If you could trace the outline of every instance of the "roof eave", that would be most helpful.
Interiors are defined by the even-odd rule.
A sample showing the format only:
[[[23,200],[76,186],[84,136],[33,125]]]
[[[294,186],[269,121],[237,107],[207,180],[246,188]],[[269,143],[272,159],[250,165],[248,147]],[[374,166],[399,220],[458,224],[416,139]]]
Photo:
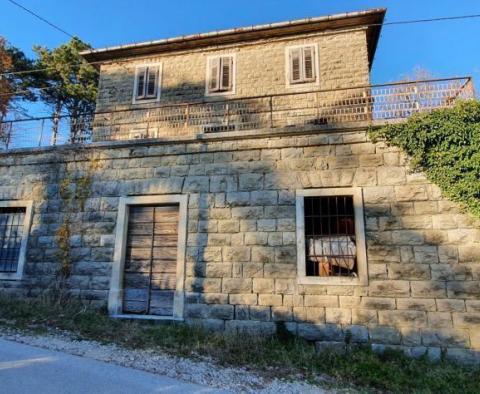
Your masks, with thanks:
[[[98,65],[104,62],[113,61],[124,58],[130,58],[140,56],[147,56],[161,53],[200,48],[205,47],[231,44],[252,41],[260,39],[276,38],[305,33],[363,27],[367,27],[367,39],[369,63],[371,68],[386,9],[380,8],[368,10],[300,20],[247,27],[165,39],[141,43],[124,45],[90,50],[81,52],[82,56],[89,62]]]

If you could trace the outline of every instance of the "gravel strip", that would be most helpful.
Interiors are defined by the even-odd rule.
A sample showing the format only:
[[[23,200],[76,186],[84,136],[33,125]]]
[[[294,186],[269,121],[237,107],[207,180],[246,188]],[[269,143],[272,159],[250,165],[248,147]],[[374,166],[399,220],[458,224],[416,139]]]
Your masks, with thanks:
[[[112,344],[106,345],[98,342],[85,340],[75,340],[66,333],[37,336],[28,334],[14,330],[2,328],[0,332],[0,338],[51,350],[54,350],[137,369],[182,380],[188,382],[210,386],[234,392],[255,393],[333,393],[315,386],[299,381],[288,381],[277,379],[269,379],[242,368],[228,368],[219,366],[209,361],[194,360],[165,354],[158,351],[140,350],[128,350]]]

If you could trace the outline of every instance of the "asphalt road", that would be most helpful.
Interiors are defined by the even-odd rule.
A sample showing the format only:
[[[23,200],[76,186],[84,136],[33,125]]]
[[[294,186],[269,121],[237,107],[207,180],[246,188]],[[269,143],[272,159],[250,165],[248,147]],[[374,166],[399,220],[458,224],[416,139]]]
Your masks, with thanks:
[[[10,341],[0,340],[0,393],[11,394],[58,394],[80,394],[113,393],[117,394],[166,393],[220,393],[220,391],[209,387],[186,383],[170,378],[95,360],[38,348]]]

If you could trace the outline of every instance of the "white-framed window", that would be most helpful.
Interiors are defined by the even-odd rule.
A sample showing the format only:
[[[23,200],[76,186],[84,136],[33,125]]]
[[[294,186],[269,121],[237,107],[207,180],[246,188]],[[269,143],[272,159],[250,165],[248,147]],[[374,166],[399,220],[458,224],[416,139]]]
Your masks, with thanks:
[[[235,72],[236,66],[235,55],[220,55],[222,56],[207,57],[206,86],[206,95],[226,95],[235,93]]]
[[[161,63],[152,63],[150,64],[138,65],[135,69],[135,76],[133,94],[133,103],[148,102],[158,101],[160,99],[161,87],[161,79],[162,67]]]
[[[33,201],[0,201],[0,279],[13,280],[18,280],[22,279],[26,258],[28,239],[32,217],[32,211]]]
[[[117,217],[114,256],[112,267],[108,303],[109,313],[115,317],[121,317],[151,319],[182,320],[184,307],[184,293],[188,195],[153,195],[149,196],[120,197]]]
[[[350,188],[330,188],[297,190],[296,195],[297,254],[297,267],[298,283],[305,284],[327,284],[368,285],[368,280],[364,225],[363,200],[362,188],[356,187]]]
[[[318,47],[316,44],[310,44],[308,45],[294,46],[286,48],[286,71],[287,86],[310,84],[318,84],[319,78]]]

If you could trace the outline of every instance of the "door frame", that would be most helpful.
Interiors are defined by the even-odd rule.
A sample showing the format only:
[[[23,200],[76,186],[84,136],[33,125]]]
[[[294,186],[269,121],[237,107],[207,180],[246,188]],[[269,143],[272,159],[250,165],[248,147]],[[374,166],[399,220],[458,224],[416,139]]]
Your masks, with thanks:
[[[119,317],[158,319],[162,319],[183,320],[185,296],[184,292],[185,270],[185,261],[187,230],[187,217],[188,195],[176,195],[156,195],[125,197],[120,197],[119,202],[116,226],[114,257],[112,267],[108,301],[108,310],[110,315]],[[128,229],[129,207],[137,205],[157,205],[155,204],[175,205],[179,206],[178,240],[177,249],[176,288],[174,295],[173,310],[173,316],[133,315],[127,314],[123,315],[123,282],[126,246]]]

